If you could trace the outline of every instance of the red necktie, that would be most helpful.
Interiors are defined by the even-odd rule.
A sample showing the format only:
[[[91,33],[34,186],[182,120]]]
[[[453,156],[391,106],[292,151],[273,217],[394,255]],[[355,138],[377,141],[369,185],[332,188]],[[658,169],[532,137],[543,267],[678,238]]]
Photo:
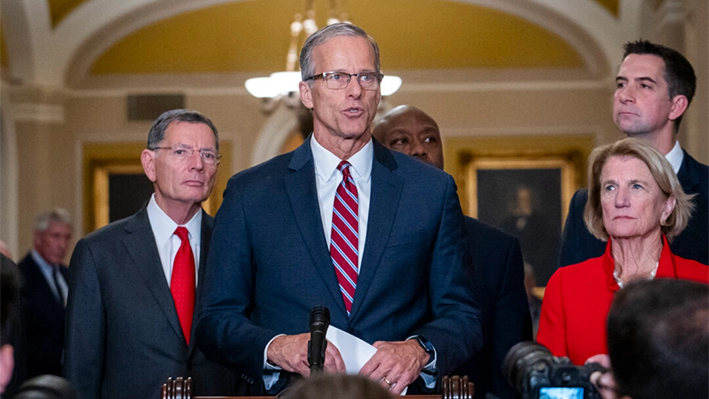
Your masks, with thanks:
[[[358,192],[349,170],[350,164],[343,160],[338,166],[343,175],[343,179],[337,189],[333,207],[331,242],[330,253],[340,288],[348,315],[350,313],[356,288],[358,272]]]
[[[173,266],[171,282],[171,291],[174,301],[177,314],[187,343],[189,346],[191,328],[195,302],[195,262],[193,253],[188,238],[188,230],[184,227],[177,227],[175,233],[182,241],[181,245],[176,255]]]

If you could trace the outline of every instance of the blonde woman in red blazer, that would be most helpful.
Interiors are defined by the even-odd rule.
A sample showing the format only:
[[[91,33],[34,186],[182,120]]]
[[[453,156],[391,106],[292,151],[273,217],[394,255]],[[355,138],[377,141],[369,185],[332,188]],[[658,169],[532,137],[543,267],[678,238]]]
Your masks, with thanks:
[[[557,270],[547,285],[543,303],[537,340],[557,356],[567,356],[576,364],[581,364],[594,355],[607,353],[606,338],[606,317],[615,293],[632,280],[660,278],[685,279],[709,283],[709,268],[701,263],[673,255],[668,244],[687,224],[693,209],[691,197],[685,194],[669,162],[655,149],[635,139],[629,138],[596,149],[591,155],[589,163],[589,197],[584,214],[584,220],[590,232],[608,243],[603,256]]]

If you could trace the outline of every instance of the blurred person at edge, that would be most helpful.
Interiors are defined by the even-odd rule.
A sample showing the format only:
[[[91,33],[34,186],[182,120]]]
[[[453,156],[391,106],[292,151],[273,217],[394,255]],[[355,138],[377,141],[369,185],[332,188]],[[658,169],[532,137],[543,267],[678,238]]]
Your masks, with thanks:
[[[20,362],[25,361],[27,378],[45,374],[62,375],[62,354],[64,347],[65,321],[65,310],[68,293],[69,269],[63,264],[70,246],[73,233],[71,218],[66,210],[59,208],[39,214],[35,219],[34,228],[33,249],[17,264],[24,281],[21,291],[21,314],[25,341],[20,344]]]
[[[592,374],[591,379],[604,399],[664,399],[668,398],[705,399],[709,397],[709,285],[683,280],[659,279],[658,280],[633,282],[616,295],[608,316],[608,341],[609,355],[602,355],[594,360],[610,368],[610,372]]]

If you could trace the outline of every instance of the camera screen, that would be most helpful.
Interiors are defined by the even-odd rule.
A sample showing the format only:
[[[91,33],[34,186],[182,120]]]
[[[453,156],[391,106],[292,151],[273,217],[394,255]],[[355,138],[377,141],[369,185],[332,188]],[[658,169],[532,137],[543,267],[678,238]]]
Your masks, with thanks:
[[[584,387],[540,387],[539,392],[539,399],[584,399]]]

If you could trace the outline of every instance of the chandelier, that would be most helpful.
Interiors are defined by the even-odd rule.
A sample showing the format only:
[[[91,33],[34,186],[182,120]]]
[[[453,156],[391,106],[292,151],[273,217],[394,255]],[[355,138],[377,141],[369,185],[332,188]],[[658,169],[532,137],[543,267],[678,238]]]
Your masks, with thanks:
[[[249,79],[245,82],[245,87],[250,94],[258,98],[271,99],[294,98],[293,94],[299,91],[298,87],[301,80],[301,73],[295,70],[298,59],[298,47],[302,35],[304,40],[318,30],[315,20],[315,9],[312,0],[308,0],[305,20],[301,13],[296,13],[290,27],[291,38],[286,60],[286,66],[285,71],[275,72],[269,76]],[[385,75],[381,83],[381,90],[382,96],[389,96],[398,90],[402,83],[401,77]],[[337,0],[329,0],[329,15],[327,25],[342,22],[349,22],[347,13],[342,11],[338,19],[337,10]]]

